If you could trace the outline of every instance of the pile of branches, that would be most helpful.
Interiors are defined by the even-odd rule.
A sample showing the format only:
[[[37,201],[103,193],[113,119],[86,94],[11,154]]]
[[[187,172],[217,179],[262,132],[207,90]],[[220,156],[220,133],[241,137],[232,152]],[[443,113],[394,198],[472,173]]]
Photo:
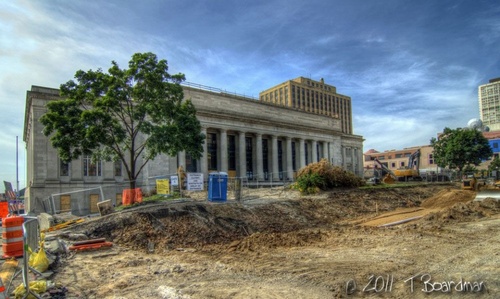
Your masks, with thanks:
[[[305,167],[300,169],[297,173],[296,182],[294,186],[297,189],[303,194],[314,194],[322,190],[328,190],[340,187],[357,187],[361,186],[365,183],[362,179],[351,172],[345,170],[338,166],[334,166],[325,159],[323,159],[319,162],[310,164]]]

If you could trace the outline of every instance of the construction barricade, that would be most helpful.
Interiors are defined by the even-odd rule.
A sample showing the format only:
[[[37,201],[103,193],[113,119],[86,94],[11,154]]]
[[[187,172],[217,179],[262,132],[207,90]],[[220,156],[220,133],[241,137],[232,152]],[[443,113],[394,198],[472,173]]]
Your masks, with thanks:
[[[3,219],[7,217],[9,213],[9,203],[6,201],[1,201],[0,204],[0,218]]]
[[[2,244],[3,256],[4,258],[19,257],[23,256],[23,229],[24,217],[20,216],[13,216],[2,219]]]
[[[137,188],[133,189],[124,189],[122,195],[122,201],[125,206],[134,204],[135,203],[142,203],[142,192],[140,188]]]

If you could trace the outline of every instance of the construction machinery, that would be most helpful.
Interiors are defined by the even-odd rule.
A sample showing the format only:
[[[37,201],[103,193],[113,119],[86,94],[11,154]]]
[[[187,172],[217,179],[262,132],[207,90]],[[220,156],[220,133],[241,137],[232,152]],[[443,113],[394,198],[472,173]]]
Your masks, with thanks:
[[[408,157],[408,163],[406,167],[403,167],[395,170],[394,173],[397,178],[399,181],[418,180],[422,180],[419,170],[420,160],[420,149],[417,150]]]
[[[385,164],[382,163],[376,158],[373,160],[378,163],[380,166],[382,170],[382,174],[383,178],[382,177],[382,182],[386,184],[393,184],[397,179],[397,178],[394,172],[388,168]]]
[[[469,177],[467,176],[466,178],[462,179],[462,190],[476,190],[477,186],[477,179],[473,176]]]
[[[394,181],[422,180],[419,172],[420,156],[420,149],[417,150],[408,157],[408,166],[392,171],[386,165],[381,162],[376,158],[374,160],[381,168],[385,174],[382,180],[385,183],[394,183]]]

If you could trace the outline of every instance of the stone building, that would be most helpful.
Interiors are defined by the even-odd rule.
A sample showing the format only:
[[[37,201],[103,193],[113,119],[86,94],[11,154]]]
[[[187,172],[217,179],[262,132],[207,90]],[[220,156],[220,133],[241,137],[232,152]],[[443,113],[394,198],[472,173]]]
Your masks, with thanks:
[[[361,136],[346,133],[340,119],[333,115],[315,114],[284,106],[279,106],[238,95],[225,93],[221,90],[187,83],[183,85],[185,99],[191,99],[197,110],[197,116],[202,126],[203,133],[207,136],[202,157],[196,161],[183,152],[174,157],[163,155],[148,163],[142,172],[138,185],[147,188],[154,184],[154,179],[175,174],[179,166],[183,166],[186,171],[203,173],[206,181],[210,172],[217,171],[227,172],[230,177],[243,177],[251,181],[280,181],[293,180],[295,171],[306,165],[324,158],[333,163],[362,177],[363,171],[363,140]],[[95,203],[101,199],[112,199],[113,203],[120,204],[122,190],[128,187],[121,163],[103,162],[93,163],[89,157],[83,157],[70,163],[62,163],[47,137],[42,134],[43,126],[38,120],[46,111],[46,102],[59,99],[59,90],[45,87],[32,86],[31,90],[27,90],[24,135],[27,151],[27,180],[29,184],[25,194],[27,210],[37,213],[50,205],[57,211],[70,210],[75,214],[85,214],[97,212]],[[76,190],[91,190],[82,194]]]
[[[500,131],[500,78],[499,78],[489,80],[489,83],[482,85],[478,86],[478,95],[480,118],[484,125],[489,127],[493,131]]]
[[[317,114],[331,117],[340,120],[341,129],[344,134],[353,134],[352,117],[352,106],[350,97],[337,93],[336,87],[325,83],[323,77],[319,82],[308,78],[299,77],[282,83],[263,91],[259,95],[260,101],[293,108]]]

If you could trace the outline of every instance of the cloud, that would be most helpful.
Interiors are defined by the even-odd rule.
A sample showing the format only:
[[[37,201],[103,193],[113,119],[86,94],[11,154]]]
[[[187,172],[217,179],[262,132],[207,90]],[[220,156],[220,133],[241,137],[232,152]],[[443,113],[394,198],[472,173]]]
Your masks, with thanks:
[[[499,75],[500,7],[491,1],[425,2],[384,0],[374,3],[363,1],[304,1],[259,0],[251,2],[217,1],[149,1],[147,5],[137,1],[67,1],[63,0],[43,1],[16,0],[0,2],[0,104],[2,131],[0,144],[9,154],[13,152],[15,136],[22,136],[26,91],[33,85],[56,87],[73,78],[75,71],[101,68],[106,71],[114,59],[124,69],[133,53],[150,51],[169,61],[170,73],[185,73],[188,81],[256,97],[260,91],[285,81],[301,76],[317,79],[324,78],[326,83],[336,86],[338,92],[351,97],[353,102],[354,132],[365,137],[365,148],[372,147],[380,151],[424,144],[445,127],[464,126],[470,118],[478,117],[477,86]],[[12,169],[12,158],[0,160],[0,169]]]

